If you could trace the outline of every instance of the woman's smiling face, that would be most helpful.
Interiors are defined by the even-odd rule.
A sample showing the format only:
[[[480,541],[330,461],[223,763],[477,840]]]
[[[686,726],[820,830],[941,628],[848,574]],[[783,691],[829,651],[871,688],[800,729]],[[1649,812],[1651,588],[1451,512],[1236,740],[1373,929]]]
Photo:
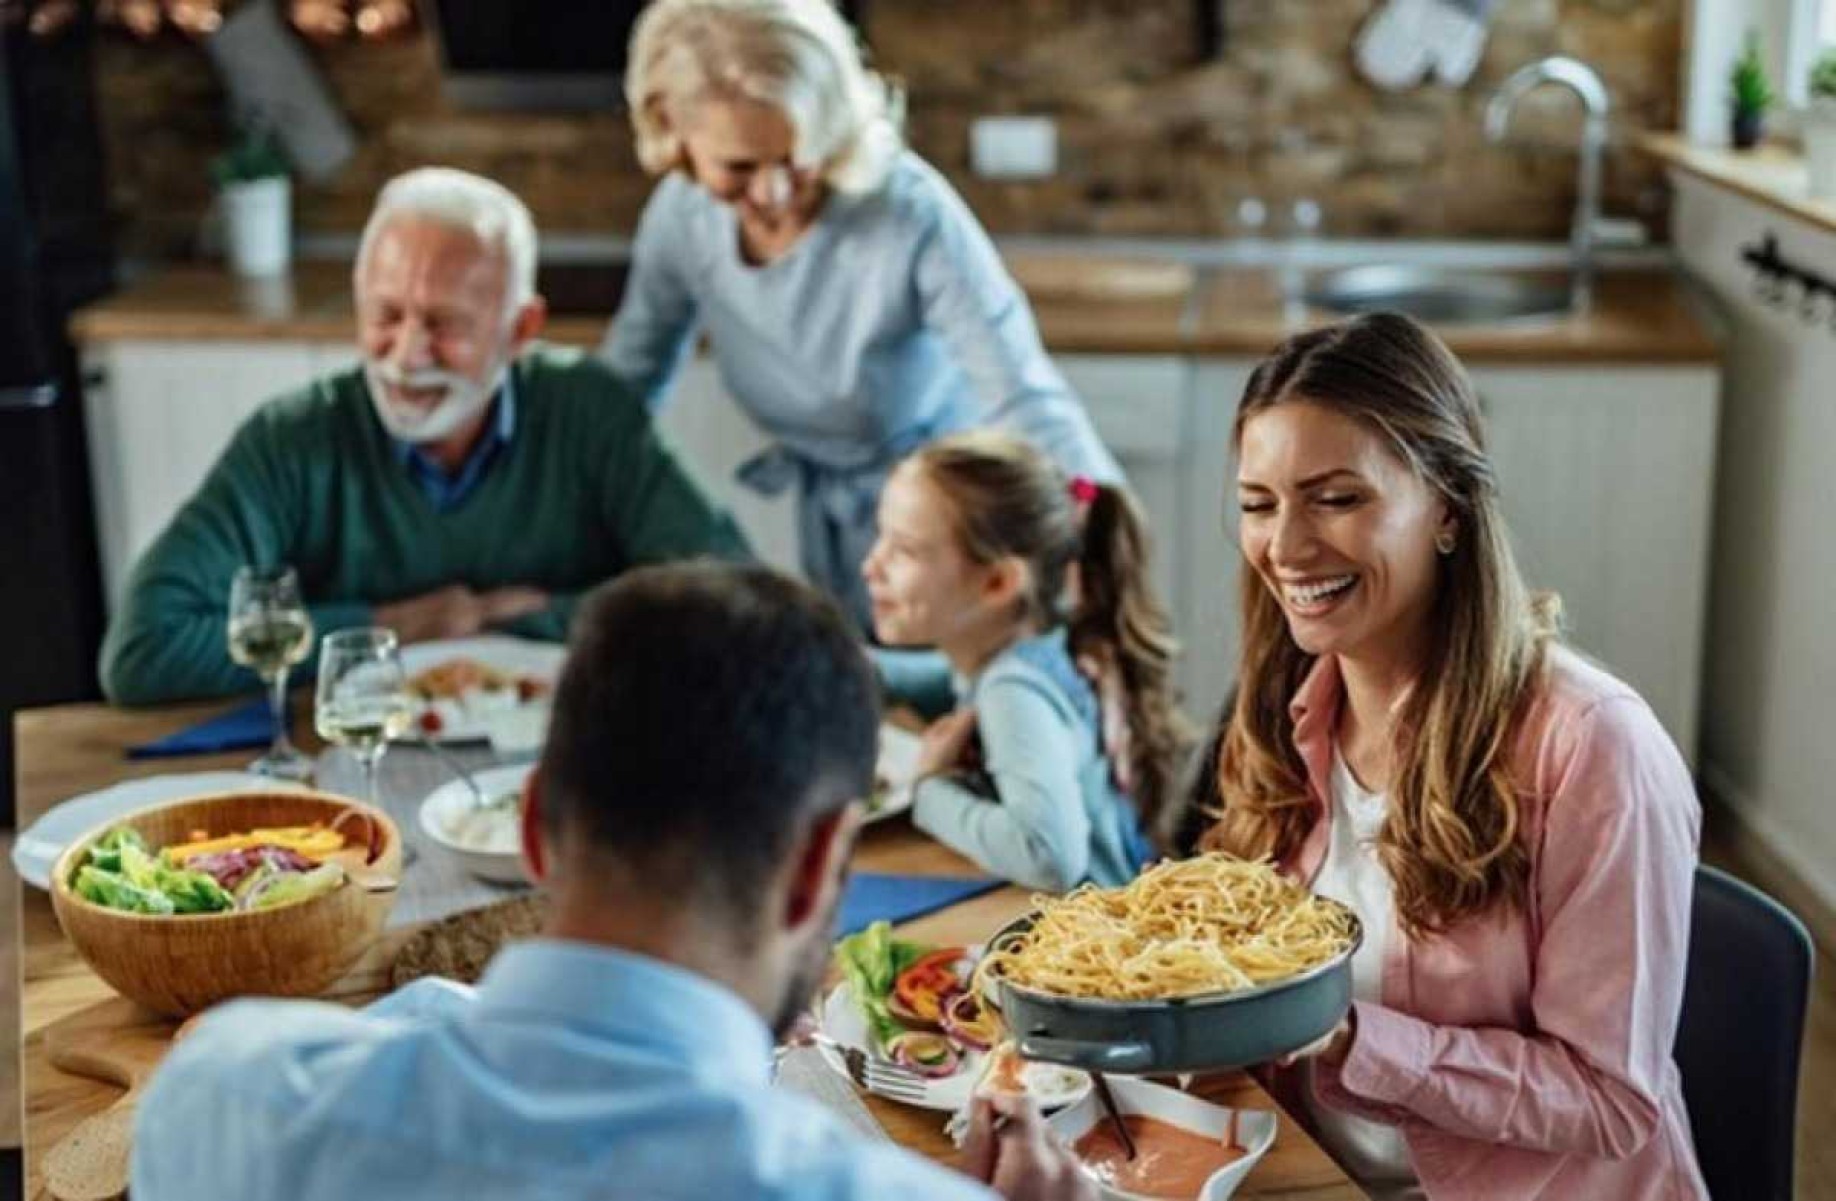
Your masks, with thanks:
[[[1387,661],[1415,655],[1424,644],[1438,578],[1437,534],[1456,532],[1446,503],[1370,426],[1305,398],[1285,401],[1255,413],[1243,425],[1239,445],[1240,544],[1245,557],[1283,609],[1294,641],[1309,654]]]

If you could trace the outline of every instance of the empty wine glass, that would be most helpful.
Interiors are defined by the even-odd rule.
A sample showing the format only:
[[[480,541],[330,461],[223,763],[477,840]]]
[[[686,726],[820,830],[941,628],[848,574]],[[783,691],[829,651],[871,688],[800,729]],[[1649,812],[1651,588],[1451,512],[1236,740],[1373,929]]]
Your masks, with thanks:
[[[368,801],[374,806],[378,803],[377,768],[390,740],[400,738],[410,727],[415,707],[399,655],[397,635],[387,628],[365,628],[335,632],[322,639],[315,708],[315,727],[323,739],[347,747],[365,772]]]
[[[287,681],[290,667],[304,659],[311,649],[313,625],[302,598],[296,574],[290,566],[243,567],[235,574],[229,598],[227,635],[230,658],[256,672],[267,686],[274,723],[274,736],[267,752],[250,764],[249,771],[285,779],[305,779],[311,775],[312,759],[292,746],[288,736]]]

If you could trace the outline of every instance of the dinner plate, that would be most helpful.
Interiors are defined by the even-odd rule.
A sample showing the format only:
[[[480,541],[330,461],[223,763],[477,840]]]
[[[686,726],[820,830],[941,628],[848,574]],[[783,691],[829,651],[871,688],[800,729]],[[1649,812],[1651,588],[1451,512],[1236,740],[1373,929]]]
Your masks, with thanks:
[[[489,741],[500,754],[538,748],[545,734],[550,705],[548,695],[523,702],[514,696],[479,692],[458,700],[441,699],[427,703],[422,710],[432,709],[441,719],[438,731],[429,732],[421,727],[419,713],[414,733],[445,743]],[[439,665],[458,659],[473,660],[509,675],[535,677],[553,688],[566,655],[564,645],[500,635],[489,635],[473,638],[434,641],[405,645],[400,652],[404,670],[410,680]]]
[[[889,1098],[924,1109],[953,1112],[966,1107],[983,1070],[986,1053],[965,1051],[960,1069],[949,1077],[919,1080],[921,1095],[915,1099],[903,1095]],[[864,1049],[872,1057],[884,1059],[871,1046],[865,1019],[854,1000],[850,983],[842,980],[824,999],[818,1017],[822,1031],[842,1045]],[[1089,1077],[1083,1072],[1054,1065],[1029,1063],[1022,1068],[1022,1079],[1041,1109],[1053,1109],[1073,1104],[1090,1091]],[[817,1044],[827,1066],[845,1078],[849,1076],[843,1057],[835,1048]]]
[[[214,793],[253,790],[302,790],[302,784],[235,770],[161,774],[126,781],[60,802],[16,837],[11,858],[21,879],[42,890],[48,890],[53,866],[70,843],[95,827],[144,808],[174,800]]]
[[[887,820],[907,811],[912,807],[914,798],[913,790],[922,743],[920,736],[890,723],[883,723],[880,728],[879,745],[875,772],[876,792],[865,821],[869,824]]]

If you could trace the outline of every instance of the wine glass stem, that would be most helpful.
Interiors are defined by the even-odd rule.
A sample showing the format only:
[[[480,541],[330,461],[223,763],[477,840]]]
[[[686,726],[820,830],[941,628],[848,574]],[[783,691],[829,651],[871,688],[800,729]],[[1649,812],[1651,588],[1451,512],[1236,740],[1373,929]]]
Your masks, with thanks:
[[[274,723],[274,733],[270,753],[271,757],[278,760],[291,757],[292,751],[288,733],[287,678],[288,674],[284,668],[269,680],[270,702]]]

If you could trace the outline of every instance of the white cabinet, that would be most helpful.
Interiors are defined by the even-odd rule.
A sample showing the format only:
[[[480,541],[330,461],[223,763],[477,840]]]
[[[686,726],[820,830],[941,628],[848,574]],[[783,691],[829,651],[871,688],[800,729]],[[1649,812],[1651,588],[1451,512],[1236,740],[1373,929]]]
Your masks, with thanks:
[[[347,344],[281,341],[211,341],[129,340],[98,344],[85,352],[85,369],[93,381],[85,390],[85,413],[102,572],[107,603],[112,611],[132,565],[203,479],[242,421],[265,401],[351,363],[354,353]]]
[[[1241,560],[1238,546],[1231,430],[1242,391],[1256,360],[1249,359],[1202,359],[1194,370],[1191,440],[1193,462],[1185,483],[1187,511],[1192,515],[1186,541],[1188,611],[1181,633],[1186,663],[1183,677],[1188,711],[1203,723],[1213,722],[1234,679],[1238,668]]]
[[[1680,367],[1617,366],[1474,370],[1515,553],[1530,587],[1555,591],[1562,597],[1568,640],[1634,687],[1650,705],[1694,767],[1703,658],[1719,388],[1713,365]]]

